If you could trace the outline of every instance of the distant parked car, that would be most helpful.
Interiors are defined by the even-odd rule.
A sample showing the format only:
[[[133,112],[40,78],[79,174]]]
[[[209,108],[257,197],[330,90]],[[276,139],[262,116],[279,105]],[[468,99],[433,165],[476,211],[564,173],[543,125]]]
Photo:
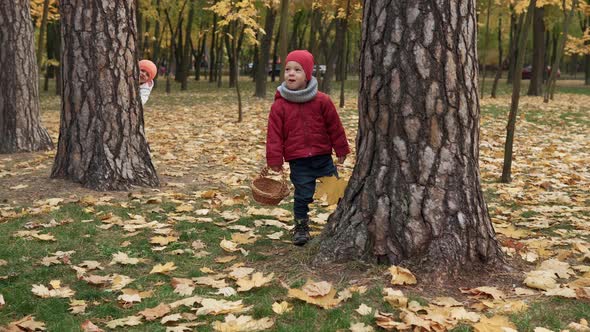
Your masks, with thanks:
[[[532,77],[532,65],[527,65],[529,66],[524,67],[522,71],[522,79],[529,79],[529,81]],[[549,66],[547,66],[544,73],[545,77],[549,77],[549,76],[551,73],[551,67]],[[557,74],[557,78],[559,78],[561,73],[560,74],[560,70],[558,68]]]

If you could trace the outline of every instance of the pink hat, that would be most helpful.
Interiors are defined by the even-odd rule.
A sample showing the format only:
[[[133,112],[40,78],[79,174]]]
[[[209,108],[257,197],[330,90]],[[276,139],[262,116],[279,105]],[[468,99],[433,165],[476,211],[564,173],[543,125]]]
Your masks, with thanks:
[[[149,77],[149,80],[153,80],[155,77],[157,73],[157,68],[156,66],[152,61],[143,59],[145,60],[143,60],[139,61],[139,66],[140,70],[143,70],[148,73]]]
[[[301,65],[308,81],[311,80],[314,63],[314,57],[309,51],[305,50],[295,50],[288,54],[286,59],[285,64],[291,61],[295,61]]]

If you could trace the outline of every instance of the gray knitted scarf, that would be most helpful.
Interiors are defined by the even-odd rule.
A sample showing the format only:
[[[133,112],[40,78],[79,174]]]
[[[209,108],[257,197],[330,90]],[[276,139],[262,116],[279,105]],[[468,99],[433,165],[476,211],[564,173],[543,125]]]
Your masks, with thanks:
[[[312,79],[308,83],[306,88],[299,90],[291,90],[287,88],[284,81],[277,89],[283,98],[291,102],[299,103],[303,103],[311,100],[317,95],[318,89],[318,83],[316,78],[312,76]]]

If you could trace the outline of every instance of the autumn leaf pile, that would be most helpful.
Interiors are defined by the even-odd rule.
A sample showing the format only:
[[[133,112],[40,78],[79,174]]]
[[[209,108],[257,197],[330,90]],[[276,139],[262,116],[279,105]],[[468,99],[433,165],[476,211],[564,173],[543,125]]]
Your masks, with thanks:
[[[154,93],[144,116],[153,159],[162,181],[160,190],[135,190],[127,195],[119,193],[100,194],[83,190],[74,184],[58,198],[49,194],[27,201],[36,187],[52,185],[47,177],[55,152],[0,156],[0,183],[8,195],[0,205],[0,226],[28,216],[32,220],[10,235],[13,239],[25,239],[40,247],[50,243],[60,244],[55,232],[73,224],[88,223],[98,235],[123,234],[124,239],[108,258],[97,260],[85,257],[84,248],[51,252],[33,263],[40,270],[64,265],[76,280],[67,284],[56,278],[30,284],[30,296],[41,300],[58,299],[68,303],[69,313],[82,321],[80,328],[84,331],[101,331],[157,323],[172,331],[192,331],[205,324],[214,331],[251,331],[272,329],[296,306],[306,302],[318,310],[337,310],[355,296],[363,303],[354,310],[350,331],[371,331],[375,329],[425,331],[445,331],[462,324],[471,325],[477,331],[512,331],[517,328],[509,319],[510,315],[527,309],[533,301],[546,297],[559,297],[590,301],[590,139],[588,119],[590,96],[559,95],[549,105],[536,98],[523,97],[516,135],[512,184],[502,184],[497,181],[501,172],[507,111],[510,101],[508,97],[482,100],[480,165],[490,213],[503,250],[508,256],[522,260],[529,265],[520,285],[499,285],[460,289],[461,299],[434,295],[419,304],[407,294],[422,281],[404,267],[393,266],[383,272],[382,279],[388,286],[382,289],[376,302],[362,301],[373,284],[335,283],[323,279],[320,270],[297,287],[286,282],[281,270],[269,265],[262,267],[250,264],[247,258],[269,241],[273,247],[289,246],[292,213],[283,207],[269,208],[254,204],[249,194],[249,183],[264,164],[265,125],[270,100],[246,99],[243,123],[236,123],[237,112],[232,93],[200,91],[183,94],[178,100]],[[115,296],[117,305],[129,314],[120,318],[90,317],[85,313],[102,303],[80,299],[75,289],[78,282]],[[284,291],[268,309],[273,313],[262,317],[253,313],[257,290],[278,286]],[[3,326],[9,331],[41,331],[46,329],[45,323],[25,312]],[[356,101],[351,96],[345,108],[340,111],[350,142],[353,147],[358,117],[355,110]],[[47,220],[44,216],[74,203],[93,217],[86,220],[60,219]],[[0,258],[0,311],[8,309],[10,288],[4,285],[16,276],[7,274],[11,264]],[[227,235],[212,242],[203,238],[186,240],[180,227],[192,227],[199,237],[201,227],[221,228]],[[313,234],[318,234],[334,207],[331,201],[312,205]],[[159,259],[148,259],[131,250],[142,234],[146,234],[150,249]],[[59,120],[57,110],[43,112],[43,121],[56,141]],[[163,289],[170,289],[171,295],[156,305],[139,310],[139,306]],[[197,262],[210,257],[211,265],[195,267],[201,276],[190,276],[185,262]],[[126,208],[143,207],[137,214],[104,213],[103,207]],[[353,155],[338,171],[343,178],[349,178],[355,161]],[[148,288],[138,286],[138,280],[148,275],[161,277]],[[577,331],[589,330],[588,323],[583,320],[571,322],[569,329]],[[340,192],[341,188],[329,187],[318,195]],[[393,310],[382,310],[385,303]],[[206,322],[202,317],[217,317]],[[364,317],[373,317],[368,325]]]

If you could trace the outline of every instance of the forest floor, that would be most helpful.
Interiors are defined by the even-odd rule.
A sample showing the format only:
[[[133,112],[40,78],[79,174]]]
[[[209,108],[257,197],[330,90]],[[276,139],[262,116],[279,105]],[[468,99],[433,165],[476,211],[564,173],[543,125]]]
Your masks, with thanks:
[[[318,246],[317,239],[301,249],[290,244],[292,195],[276,208],[261,207],[251,199],[249,183],[263,165],[267,116],[276,84],[270,83],[266,99],[253,98],[253,84],[245,79],[241,82],[245,121],[237,123],[237,102],[234,89],[218,88],[204,82],[191,82],[188,91],[173,90],[168,96],[162,87],[155,88],[145,109],[146,134],[161,183],[161,188],[134,188],[127,192],[96,192],[64,180],[49,178],[55,151],[0,156],[0,274],[0,331],[34,326],[52,331],[91,330],[89,321],[106,330],[167,331],[251,330],[268,327],[274,331],[367,331],[378,326],[402,329],[416,327],[427,330],[500,331],[503,326],[527,332],[539,327],[555,331],[583,329],[590,312],[590,90],[578,81],[561,81],[555,100],[545,105],[539,97],[522,97],[514,146],[513,181],[509,184],[500,183],[507,113],[510,105],[509,86],[502,85],[499,99],[481,99],[480,166],[484,193],[500,243],[513,270],[509,272],[471,273],[441,288],[418,275],[414,285],[393,285],[390,279],[398,273],[406,277],[408,272],[354,262],[317,268],[310,264]],[[346,86],[345,107],[338,109],[351,144],[354,148],[358,121],[355,80]],[[49,93],[41,93],[42,120],[56,144],[58,138],[60,99]],[[320,201],[312,205],[313,235],[318,235],[334,207]],[[354,152],[339,170],[341,177],[349,178],[355,162]]]

